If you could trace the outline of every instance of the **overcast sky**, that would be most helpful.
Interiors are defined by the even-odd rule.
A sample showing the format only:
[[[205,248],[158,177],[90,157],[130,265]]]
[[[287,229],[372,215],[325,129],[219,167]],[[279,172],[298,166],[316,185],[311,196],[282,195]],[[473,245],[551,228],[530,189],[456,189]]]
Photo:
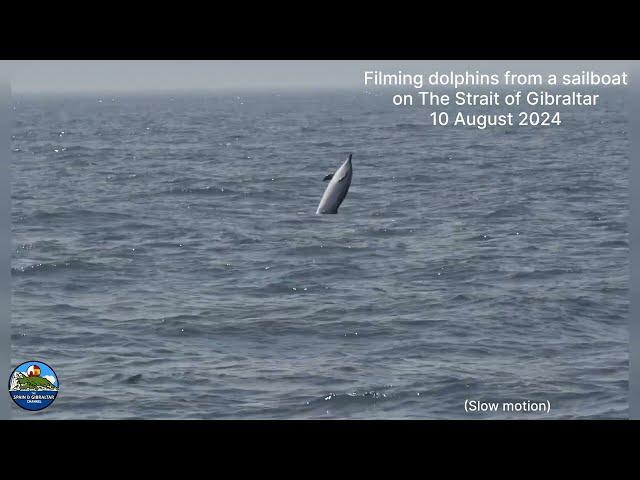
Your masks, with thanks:
[[[544,61],[457,61],[453,62],[431,61],[270,61],[140,61],[132,60],[120,61],[0,61],[0,76],[9,77],[13,93],[154,91],[161,90],[307,88],[337,88],[362,86],[363,71],[367,70],[404,71],[408,73],[429,73],[435,70],[479,70],[483,73],[500,72],[507,69],[539,73],[578,71],[585,69],[593,69],[605,73],[617,73],[629,67],[629,62],[612,61],[588,62]]]

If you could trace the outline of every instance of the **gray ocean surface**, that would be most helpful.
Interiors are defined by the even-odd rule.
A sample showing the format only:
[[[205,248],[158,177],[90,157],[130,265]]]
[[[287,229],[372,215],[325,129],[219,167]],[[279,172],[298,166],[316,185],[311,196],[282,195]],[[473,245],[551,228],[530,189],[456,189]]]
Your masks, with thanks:
[[[14,248],[13,253],[12,354],[14,365],[31,359],[47,362],[59,376],[60,393],[52,407],[33,414],[12,405],[12,418],[304,419],[627,418],[629,271],[628,227],[629,149],[624,97],[611,91],[598,108],[561,108],[563,124],[555,127],[439,128],[431,126],[427,108],[394,108],[389,95],[348,92],[277,92],[15,97],[12,182]],[[353,183],[338,215],[314,215],[327,174],[334,170],[353,152]],[[465,413],[464,400],[550,402],[550,413]]]

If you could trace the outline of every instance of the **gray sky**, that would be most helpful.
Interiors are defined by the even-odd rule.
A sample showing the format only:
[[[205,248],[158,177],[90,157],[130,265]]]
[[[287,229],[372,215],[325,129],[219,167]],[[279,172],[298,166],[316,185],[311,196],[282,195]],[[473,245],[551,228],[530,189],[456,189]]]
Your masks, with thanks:
[[[364,70],[385,70],[391,72],[401,70],[407,73],[429,73],[435,70],[479,70],[486,74],[507,69],[540,73],[579,71],[583,69],[593,69],[605,73],[616,73],[630,68],[630,62],[610,61],[585,62],[549,61],[356,61],[349,60],[331,61],[282,61],[276,60],[244,61],[182,61],[178,60],[158,61],[82,61],[51,60],[47,61],[0,61],[0,77],[8,77],[14,93],[85,92],[112,92],[203,89],[230,89],[309,88],[328,88],[361,87]]]

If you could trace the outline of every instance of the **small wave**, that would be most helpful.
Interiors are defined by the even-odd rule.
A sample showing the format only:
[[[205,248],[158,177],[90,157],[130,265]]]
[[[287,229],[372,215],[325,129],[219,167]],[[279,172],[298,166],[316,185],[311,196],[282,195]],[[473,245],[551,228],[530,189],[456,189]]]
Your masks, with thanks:
[[[409,130],[424,129],[429,127],[429,125],[427,124],[415,123],[397,123],[396,125],[395,123],[395,128],[401,130]]]
[[[134,374],[125,379],[123,383],[130,384],[137,384],[141,382],[143,378],[143,374]]]
[[[198,181],[199,179],[192,177],[178,177],[178,178],[163,180],[158,183],[165,184],[176,185],[194,183]]]
[[[530,211],[525,205],[508,205],[494,210],[487,214],[485,218],[496,218],[515,217],[527,215]]]
[[[433,175],[425,174],[415,174],[408,178],[412,183],[421,184],[429,183],[433,183],[437,181],[437,180]]]
[[[365,251],[370,250],[366,247],[358,247],[347,244],[345,245],[327,245],[322,244],[318,245],[313,245],[294,247],[286,250],[285,253],[289,254],[305,256],[308,255],[331,255],[340,252],[352,252]]]
[[[286,283],[274,282],[265,285],[256,289],[256,293],[264,295],[273,294],[303,294],[312,293],[312,290],[318,291],[318,288],[311,288],[311,287],[298,284],[299,285],[294,285]]]
[[[467,146],[464,148],[467,150],[494,150],[495,146],[494,145],[484,144],[471,144]]]
[[[627,233],[628,224],[625,222],[613,221],[609,221],[611,222],[606,222],[602,224],[605,228],[606,230],[611,231],[623,233]]]
[[[115,212],[88,210],[86,209],[71,209],[67,210],[46,211],[39,210],[30,215],[25,217],[25,219],[43,221],[64,221],[81,219],[85,221],[87,220],[103,222],[111,220],[127,219],[132,217],[128,214]]]
[[[615,240],[613,241],[605,241],[598,244],[599,247],[620,248],[628,248],[629,246],[628,242],[624,240]]]
[[[262,239],[255,237],[250,236],[237,233],[226,233],[223,237],[226,241],[228,239],[232,243],[238,245],[245,245],[261,243]]]
[[[65,147],[64,151],[69,155],[73,154],[76,155],[82,153],[80,154],[85,154],[87,155],[92,154],[96,151],[92,148],[79,145],[72,145]],[[100,150],[99,148],[98,151]]]
[[[226,141],[235,141],[245,139],[250,137],[248,135],[240,134],[234,134],[226,137],[225,138]]]
[[[70,260],[68,261],[44,263],[37,263],[11,268],[12,275],[24,275],[48,273],[54,273],[60,271],[84,271],[100,269],[102,266],[98,264],[94,263],[77,260]]]
[[[187,187],[180,187],[169,189],[166,193],[170,195],[210,195],[215,196],[228,194],[235,193],[227,188],[218,186],[208,186],[204,187],[199,187],[195,188]]]
[[[455,302],[466,302],[471,300],[471,299],[468,295],[462,294],[457,294],[453,298],[452,297],[450,301]]]
[[[568,274],[574,274],[582,272],[578,269],[570,269],[554,268],[547,270],[541,270],[521,271],[511,274],[509,278],[516,279],[542,279]]]
[[[368,231],[369,235],[375,237],[398,236],[409,236],[413,234],[414,229],[404,228],[379,227],[381,228],[375,228]]]
[[[487,234],[481,234],[468,238],[467,237],[467,241],[486,241],[491,240],[491,237]]]
[[[359,392],[339,393],[329,392],[320,398],[307,402],[308,406],[327,406],[328,402],[332,408],[338,408],[353,405],[371,404],[388,399],[390,395],[384,391],[371,390],[369,391]]]

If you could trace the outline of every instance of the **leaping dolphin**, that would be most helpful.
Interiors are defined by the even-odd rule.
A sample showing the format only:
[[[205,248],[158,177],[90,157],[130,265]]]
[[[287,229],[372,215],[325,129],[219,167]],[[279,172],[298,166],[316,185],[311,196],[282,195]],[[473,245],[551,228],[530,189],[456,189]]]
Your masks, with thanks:
[[[350,186],[352,178],[352,154],[349,154],[347,159],[334,174],[329,174],[322,181],[330,181],[321,199],[317,209],[316,214],[337,214],[339,207],[346,196]]]

